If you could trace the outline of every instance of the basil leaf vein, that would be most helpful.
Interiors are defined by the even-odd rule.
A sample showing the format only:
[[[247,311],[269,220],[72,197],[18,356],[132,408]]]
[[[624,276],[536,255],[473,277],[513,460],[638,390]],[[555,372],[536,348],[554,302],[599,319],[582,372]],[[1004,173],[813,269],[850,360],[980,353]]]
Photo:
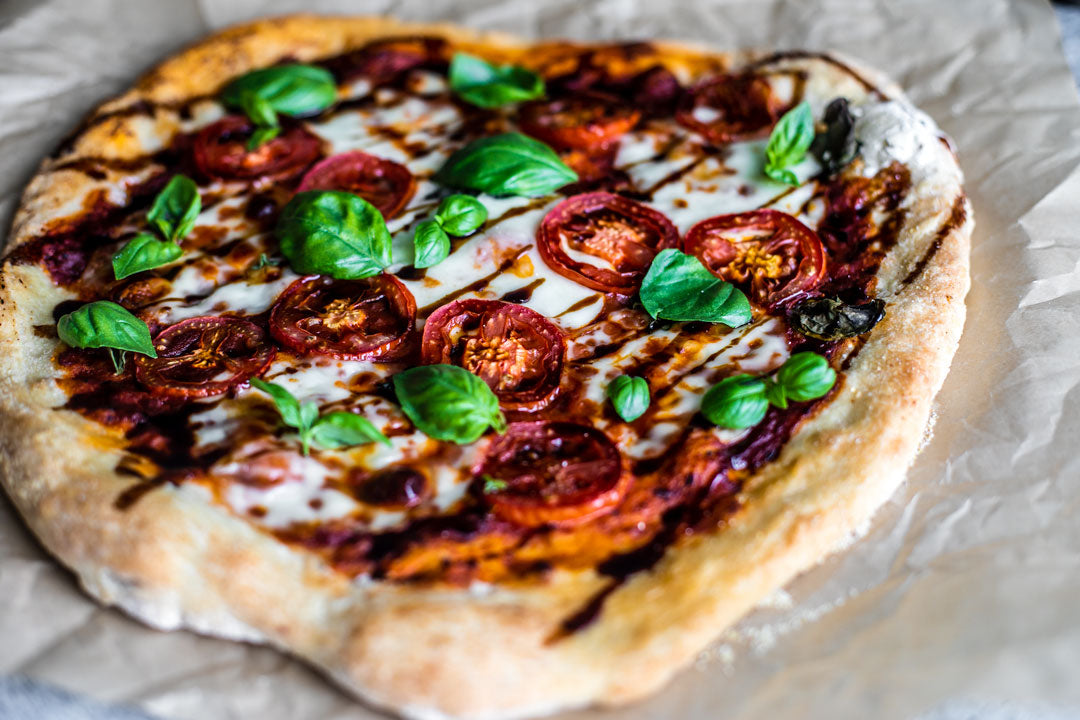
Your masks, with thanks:
[[[798,163],[804,158],[814,139],[814,124],[809,102],[804,101],[783,115],[772,131],[765,151],[766,159],[764,170],[766,175],[775,180],[791,185],[798,185],[798,179],[789,168]]]
[[[485,382],[477,376],[458,366],[437,364],[415,367],[396,374],[392,379],[396,395],[403,411],[419,430],[433,439],[465,444],[474,442],[490,427],[500,434],[506,431],[506,422],[499,407],[498,399]]]
[[[542,142],[521,134],[512,132],[480,139],[472,142],[452,154],[434,177],[435,181],[445,186],[484,192],[494,196],[513,195],[531,197],[543,196],[567,184],[577,181],[578,175],[562,162],[556,152]]]
[[[107,348],[138,353],[152,357],[157,357],[147,324],[119,305],[109,301],[95,301],[84,305],[74,311],[63,316],[57,322],[58,337],[69,346],[83,348]]]
[[[449,84],[454,93],[469,103],[484,108],[494,108],[509,104],[538,98],[544,94],[544,82],[539,75],[522,67],[509,65],[494,65],[480,58],[463,53],[456,53],[452,58],[448,74]]]
[[[339,279],[356,279],[376,275],[392,263],[391,238],[381,213],[368,202],[351,193],[338,191],[307,191],[296,195],[283,209],[275,231],[283,254],[295,272],[303,274],[323,274]]]
[[[147,215],[147,220],[156,227],[164,238],[175,242],[183,238],[189,233],[201,211],[201,199],[196,185],[193,180],[183,175],[175,175],[156,197]]]
[[[654,318],[678,321],[694,321],[717,322],[733,327],[744,325],[751,320],[751,309],[746,296],[732,285],[712,275],[696,257],[672,248],[661,250],[654,259],[642,283],[639,294],[646,311]]]
[[[180,257],[183,253],[182,249],[174,242],[160,240],[147,233],[140,233],[133,238],[119,251],[112,257],[112,264],[115,278],[119,280],[139,272],[161,266],[174,261]]]

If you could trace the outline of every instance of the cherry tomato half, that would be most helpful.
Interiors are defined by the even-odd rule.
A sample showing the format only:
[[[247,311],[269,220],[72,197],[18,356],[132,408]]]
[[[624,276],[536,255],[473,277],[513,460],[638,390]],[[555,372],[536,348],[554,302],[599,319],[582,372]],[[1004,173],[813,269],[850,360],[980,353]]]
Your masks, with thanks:
[[[823,244],[815,232],[790,215],[770,208],[745,213],[717,216],[698,223],[689,230],[684,239],[684,251],[697,257],[713,274],[738,286],[745,291],[750,299],[760,305],[771,308],[815,288],[825,278],[826,258]]]
[[[194,138],[193,153],[194,162],[203,174],[214,178],[249,180],[265,176],[287,177],[299,172],[318,158],[321,151],[321,140],[296,123],[284,128],[278,136],[264,143],[255,150],[249,151],[246,146],[255,126],[244,116],[229,115],[203,129]]]
[[[171,396],[202,397],[222,394],[263,372],[274,358],[275,350],[263,331],[256,325],[246,320],[232,317],[195,317],[177,323],[161,331],[153,341],[158,358],[138,355],[135,360],[136,379],[156,393]]]
[[[672,223],[662,214],[640,203],[621,196],[605,192],[593,192],[570,197],[551,210],[542,221],[537,233],[538,250],[545,263],[556,272],[585,286],[598,291],[630,295],[636,291],[655,256],[660,250],[678,246],[678,232]],[[604,265],[594,264],[577,258],[583,254],[597,258]]]
[[[413,296],[403,284],[394,277],[386,274],[363,279],[339,280],[324,276],[310,276],[297,280],[281,295],[270,312],[270,333],[280,342],[299,353],[314,353],[342,359],[363,360],[389,360],[402,347],[415,325],[416,306]]]
[[[559,148],[569,148],[589,150],[607,145],[617,140],[635,126],[640,118],[640,112],[612,97],[587,94],[577,94],[561,99],[526,103],[519,111],[519,122],[523,132]]]
[[[357,50],[325,63],[328,69],[344,81],[364,76],[376,85],[387,83],[408,70],[426,66],[437,66],[446,62],[447,44],[443,38],[418,36],[389,38],[370,43]]]
[[[500,301],[477,299],[467,299],[452,302],[440,308],[427,319],[423,331],[422,358],[425,364],[453,364],[463,367],[483,379],[498,396],[503,410],[536,411],[548,405],[559,389],[565,350],[565,341],[562,331],[545,317],[527,307]]]
[[[699,133],[711,142],[721,144],[767,136],[785,109],[784,103],[773,92],[768,80],[762,75],[752,74],[724,75],[710,80],[692,89],[682,109],[675,116],[679,123]]]
[[[404,165],[359,151],[354,151],[328,157],[316,164],[303,176],[297,191],[302,192],[312,190],[333,190],[349,192],[359,196],[377,208],[387,220],[395,216],[405,207],[415,191],[415,181],[413,175]]]
[[[504,520],[529,527],[551,524],[575,524],[609,512],[623,497],[629,485],[629,475],[623,473],[619,451],[603,432],[594,428],[567,422],[522,422],[511,424],[506,433],[494,440],[484,459],[475,470],[483,495],[495,515]]]

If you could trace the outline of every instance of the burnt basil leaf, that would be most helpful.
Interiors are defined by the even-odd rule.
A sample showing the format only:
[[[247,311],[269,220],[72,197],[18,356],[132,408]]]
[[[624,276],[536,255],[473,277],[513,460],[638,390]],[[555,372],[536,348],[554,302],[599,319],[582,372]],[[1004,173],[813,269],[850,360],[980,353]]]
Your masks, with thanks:
[[[450,253],[451,245],[450,240],[446,233],[436,220],[426,220],[417,226],[414,236],[414,249],[415,253],[413,265],[417,268],[427,268],[435,265],[446,259]]]
[[[434,177],[435,181],[445,186],[483,192],[496,196],[515,196],[538,197],[548,194],[561,187],[578,180],[577,174],[563,163],[557,154],[548,145],[522,134],[512,132],[480,139],[472,142],[452,154]]]
[[[794,329],[804,335],[815,339],[829,341],[858,336],[870,331],[885,315],[885,303],[879,299],[856,305],[850,305],[836,298],[820,297],[807,300],[796,306],[789,314],[789,321]]]
[[[648,383],[643,377],[622,375],[614,379],[606,388],[606,393],[614,408],[618,414],[624,421],[631,422],[643,415],[650,405],[650,395]]]
[[[725,378],[708,390],[703,397],[701,409],[703,414],[708,421],[720,427],[730,429],[743,429],[757,424],[764,418],[769,406],[765,380],[746,374],[740,374]]]
[[[857,144],[854,132],[855,122],[850,110],[848,101],[841,96],[831,101],[826,108],[823,119],[825,131],[815,136],[810,148],[811,152],[820,162],[828,175],[833,175],[847,165],[854,157],[857,151]]]
[[[804,101],[782,116],[772,131],[766,149],[766,161],[764,169],[766,175],[775,180],[790,185],[798,185],[798,178],[788,169],[803,160],[814,138],[814,125],[812,113],[808,102]]]
[[[311,439],[317,444],[328,449],[332,449],[376,442],[390,446],[390,441],[369,419],[353,413],[337,411],[321,416],[311,427]]]
[[[442,364],[415,367],[398,373],[392,379],[396,395],[402,410],[419,430],[433,439],[465,444],[474,442],[490,427],[500,434],[506,431],[506,422],[499,407],[498,398],[481,378],[460,367]]]
[[[174,242],[161,240],[147,233],[140,233],[133,238],[118,252],[112,258],[115,279],[119,280],[139,272],[164,265],[173,261],[180,257],[183,253],[182,249]]]
[[[275,230],[281,249],[294,271],[303,274],[322,274],[339,279],[357,279],[376,275],[391,264],[391,238],[382,215],[375,207],[355,194],[339,191],[308,191],[297,194],[283,209]]]
[[[60,318],[57,324],[58,337],[69,346],[83,348],[106,348],[134,352],[157,358],[148,327],[145,323],[120,305],[109,301],[95,301],[87,304]]]
[[[493,65],[480,58],[463,53],[458,53],[453,56],[449,69],[448,77],[451,90],[465,101],[482,108],[495,108],[512,103],[534,99],[544,95],[544,82],[539,75],[522,67],[507,65]]]
[[[247,112],[248,95],[254,95],[265,101],[274,112],[291,116],[303,116],[318,113],[333,104],[337,95],[336,83],[332,74],[323,68],[300,64],[289,64],[257,70],[243,75],[226,85],[220,96],[222,103]],[[267,125],[254,117],[250,117],[256,124]]]
[[[731,327],[738,327],[750,321],[751,313],[749,302],[743,293],[730,284],[712,275],[696,257],[671,248],[661,250],[654,259],[642,283],[639,294],[646,311],[654,318],[678,321],[698,321],[722,323]]]
[[[160,193],[156,197],[147,215],[147,220],[156,227],[164,238],[175,242],[186,236],[194,224],[201,209],[201,201],[196,184],[190,178],[179,174],[174,176]]]
[[[445,198],[440,202],[434,217],[439,224],[447,233],[456,237],[463,237],[477,230],[486,222],[488,215],[487,208],[478,200],[470,195],[454,194]]]

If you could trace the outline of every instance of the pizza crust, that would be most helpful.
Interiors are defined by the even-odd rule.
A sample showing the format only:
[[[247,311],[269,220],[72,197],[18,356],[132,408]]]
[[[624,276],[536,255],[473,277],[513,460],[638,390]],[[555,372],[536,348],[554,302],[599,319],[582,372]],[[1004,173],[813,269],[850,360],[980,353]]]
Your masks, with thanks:
[[[610,597],[597,621],[565,639],[550,643],[553,630],[604,584],[595,573],[558,572],[549,584],[448,589],[408,587],[353,581],[205,500],[193,486],[162,486],[123,512],[113,502],[134,480],[116,472],[121,439],[75,413],[52,409],[65,400],[51,379],[53,340],[36,336],[33,325],[52,323],[51,309],[66,296],[35,266],[7,264],[0,276],[0,460],[5,487],[32,531],[93,596],[161,629],[186,628],[213,635],[270,644],[316,665],[352,692],[379,706],[413,717],[512,718],[586,705],[623,703],[650,694],[693,659],[707,642],[776,589],[850,540],[899,485],[916,451],[962,330],[972,221],[953,156],[943,148],[909,193],[905,226],[879,273],[878,294],[889,302],[887,314],[856,357],[836,398],[790,440],[779,457],[746,483],[741,508],[720,531],[673,548],[652,571],[638,574]],[[342,52],[379,36],[435,33],[511,61],[526,48],[511,37],[474,34],[454,27],[409,25],[378,18],[341,19],[294,16],[231,28],[196,45],[144,77],[133,90],[101,107],[65,155],[46,161],[28,188],[15,222],[8,252],[53,222],[86,177],[54,168],[78,156],[142,154],[136,131],[122,114],[100,118],[145,99],[168,103],[214,92],[225,78],[289,57],[303,61]],[[676,44],[658,44],[672,68],[724,67],[757,57],[717,54]],[[889,97],[907,103],[897,87],[874,71],[857,68]],[[909,284],[901,281],[926,261]],[[154,123],[176,123],[164,114]]]

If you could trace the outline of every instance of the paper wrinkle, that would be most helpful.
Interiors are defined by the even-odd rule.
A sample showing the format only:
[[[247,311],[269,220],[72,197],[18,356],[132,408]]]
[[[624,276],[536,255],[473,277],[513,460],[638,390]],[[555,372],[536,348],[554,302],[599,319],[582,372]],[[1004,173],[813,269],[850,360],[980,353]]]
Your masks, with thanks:
[[[670,37],[727,48],[834,49],[886,70],[955,141],[977,218],[968,321],[952,371],[935,406],[935,430],[902,489],[884,506],[859,542],[796,580],[725,635],[661,694],[616,712],[584,711],[564,715],[566,720],[681,718],[765,719],[951,717],[967,708],[980,718],[1079,715],[1080,689],[1072,670],[1080,664],[1076,599],[1080,594],[1080,452],[1080,170],[1080,103],[1060,50],[1051,9],[1044,0],[869,0],[862,2],[751,0],[549,0],[379,0],[175,0],[169,3],[44,0],[0,5],[0,221],[7,225],[23,187],[40,160],[93,106],[124,89],[153,63],[223,24],[289,10],[393,14],[403,19],[451,22],[531,36],[588,39]],[[107,701],[130,701],[164,718],[361,720],[380,716],[335,690],[313,671],[270,649],[145,628],[112,610],[99,610],[32,541],[4,499],[0,508],[0,673],[17,672]]]

